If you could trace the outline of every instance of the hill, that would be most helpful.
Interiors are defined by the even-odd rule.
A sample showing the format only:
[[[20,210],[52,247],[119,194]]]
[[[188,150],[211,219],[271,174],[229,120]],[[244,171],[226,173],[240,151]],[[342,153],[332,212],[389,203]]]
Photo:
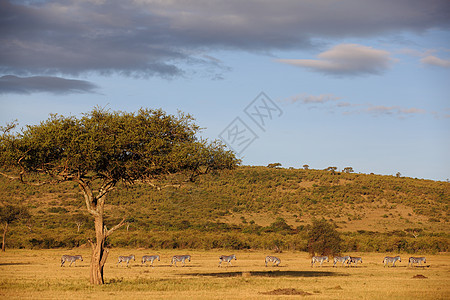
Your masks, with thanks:
[[[144,182],[127,187],[121,186],[110,194],[107,203],[107,225],[112,225],[127,214],[129,224],[116,232],[110,239],[111,246],[167,248],[184,248],[279,249],[306,250],[306,234],[312,218],[324,218],[335,223],[344,240],[344,249],[348,251],[415,252],[431,252],[448,251],[450,247],[450,183],[401,177],[332,172],[320,170],[308,170],[242,166],[232,171],[206,175],[195,182],[178,187],[169,187],[159,190]],[[73,247],[85,244],[88,237],[93,237],[93,224],[85,210],[83,198],[74,182],[37,188],[0,178],[0,195],[2,203],[21,202],[29,207],[33,218],[27,224],[17,224],[10,232],[8,247],[31,248]]]

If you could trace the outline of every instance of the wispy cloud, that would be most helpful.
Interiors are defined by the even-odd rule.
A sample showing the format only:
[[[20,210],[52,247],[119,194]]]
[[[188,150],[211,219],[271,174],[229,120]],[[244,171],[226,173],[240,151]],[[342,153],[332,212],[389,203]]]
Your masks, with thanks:
[[[98,87],[95,85],[87,81],[68,79],[57,77],[40,76],[26,77],[19,77],[11,75],[8,75],[0,77],[0,94],[27,94],[39,92],[44,92],[53,94],[57,94],[90,93],[95,93]]]
[[[336,106],[339,107],[349,107],[353,106],[351,103],[342,101],[340,102],[338,102]]]
[[[293,103],[299,102],[305,104],[322,104],[327,102],[334,101],[341,99],[341,98],[336,96],[332,94],[322,94],[317,96],[315,95],[299,94],[282,100],[282,102]]]
[[[418,114],[425,114],[427,110],[416,108],[405,108],[398,106],[391,106],[375,105],[369,104],[367,108],[363,109],[362,112],[366,112],[370,113],[374,115],[391,115],[404,116]]]
[[[402,119],[408,117],[408,116],[429,114],[426,110],[420,108],[395,106],[376,105],[369,103],[352,103],[345,101],[338,101],[343,98],[332,94],[323,94],[316,96],[314,95],[301,94],[278,101],[284,103],[290,104],[297,103],[305,106],[309,108],[322,108],[329,112],[340,112],[344,115],[367,114],[375,117],[378,116],[394,116]],[[432,113],[435,117],[439,114],[436,113]],[[438,117],[444,117],[440,113]],[[321,104],[320,106],[314,104]]]
[[[424,65],[428,65],[445,68],[450,68],[450,59],[446,59],[438,57],[436,53],[443,52],[449,52],[450,50],[448,49],[428,49],[423,51],[415,50],[417,49],[404,48],[406,49],[401,49],[397,52],[403,54],[404,54],[416,57],[421,57],[420,62]]]
[[[346,109],[341,113],[344,115],[362,115],[367,114],[376,117],[388,116],[395,117],[401,119],[414,116],[420,115],[424,115],[429,114],[426,110],[420,108],[395,106],[376,105],[369,103],[364,103],[362,104],[353,104],[345,107]],[[344,108],[338,106],[336,108]]]
[[[441,111],[432,111],[431,114],[437,119],[449,119],[450,117],[450,108],[446,108]]]
[[[336,46],[331,49],[317,55],[317,59],[279,59],[278,62],[284,63],[322,73],[330,75],[347,76],[351,76],[373,74],[379,74],[389,69],[396,60],[390,57],[390,53],[384,50],[376,49],[362,45],[356,44],[342,44]]]
[[[446,68],[450,68],[450,60],[442,59],[438,57],[431,55],[427,55],[429,56],[424,57],[419,61],[424,64],[429,65]]]

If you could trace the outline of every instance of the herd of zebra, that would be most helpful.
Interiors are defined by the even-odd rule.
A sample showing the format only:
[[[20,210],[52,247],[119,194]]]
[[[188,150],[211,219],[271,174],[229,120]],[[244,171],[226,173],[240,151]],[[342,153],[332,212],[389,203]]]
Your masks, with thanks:
[[[177,262],[181,262],[184,266],[186,263],[186,261],[191,262],[191,255],[176,255],[172,256],[171,265],[177,266]],[[82,255],[73,255],[75,256],[67,255],[63,255],[61,259],[61,268],[66,261],[71,263],[68,265],[70,266],[78,260],[83,261]],[[143,255],[141,262],[142,264],[146,264],[146,262],[150,262],[152,267],[155,260],[160,261],[160,255]],[[233,254],[228,256],[223,255],[219,257],[219,268],[222,262],[227,262],[228,265],[232,265],[231,263],[232,259],[237,260],[236,256]],[[119,256],[118,258],[117,267],[121,262],[126,262],[128,268],[130,260],[136,261],[134,255],[129,256]],[[267,262],[272,262],[276,267],[281,261],[280,259],[272,256],[267,256],[265,262],[267,267]]]
[[[337,263],[341,263],[344,267],[346,262],[348,267],[353,263],[356,267],[358,263],[362,263],[362,257],[342,256],[343,257],[335,256],[333,267],[335,267]],[[61,259],[61,268],[66,261],[70,262],[69,267],[78,260],[83,261],[82,255],[63,255]],[[178,261],[185,265],[186,261],[191,262],[191,255],[176,255],[172,257],[171,264],[176,267]],[[389,266],[390,263],[394,268],[397,261],[401,262],[400,256],[393,257],[387,256],[383,259],[384,267]],[[146,264],[146,262],[150,262],[152,267],[155,260],[160,261],[160,255],[143,255],[141,262],[142,264]],[[311,267],[313,267],[315,263],[319,263],[321,267],[324,262],[329,262],[328,256],[313,256],[311,262]],[[265,259],[265,265],[267,268],[268,263],[272,263],[272,266],[278,266],[282,262],[278,257],[272,256],[267,256]],[[223,261],[230,265],[232,260],[237,260],[236,256],[233,254],[228,256],[222,255],[219,258],[219,268]],[[426,263],[426,257],[410,257],[407,265],[419,264]],[[128,268],[130,260],[136,261],[134,255],[129,256],[119,256],[118,258],[117,267],[121,262],[126,262]]]
[[[337,263],[342,263],[344,267],[346,262],[349,267],[353,263],[356,267],[358,262],[362,264],[362,257],[343,256],[341,257],[337,255],[334,259],[333,267],[335,267]],[[383,260],[384,267],[389,266],[391,263],[394,268],[397,261],[401,262],[401,257],[399,256],[391,257],[386,255]],[[328,262],[329,260],[328,256],[313,256],[311,262],[311,267],[313,267],[315,263],[319,263],[321,267],[324,262]],[[426,257],[410,257],[408,262],[408,266],[413,266],[413,264],[417,264],[422,265],[422,263],[426,263]]]

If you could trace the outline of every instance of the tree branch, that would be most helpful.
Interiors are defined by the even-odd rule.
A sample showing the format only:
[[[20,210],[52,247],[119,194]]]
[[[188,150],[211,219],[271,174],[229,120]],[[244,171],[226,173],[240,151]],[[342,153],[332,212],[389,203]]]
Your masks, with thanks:
[[[102,257],[100,261],[100,265],[104,265],[105,263],[109,253],[109,249],[105,247],[103,250],[103,252]]]
[[[88,186],[89,185],[82,180],[83,179],[77,178],[76,181],[79,185],[83,192],[83,193],[85,200],[86,205],[88,212],[95,216],[99,216],[99,212],[95,209],[94,209],[92,205],[93,203],[93,194],[91,188]]]
[[[62,181],[59,180],[50,181],[36,182],[29,182],[24,179],[23,172],[20,173],[19,176],[14,176],[6,174],[7,173],[0,172],[0,176],[1,175],[9,179],[15,180],[19,180],[22,184],[34,186],[42,186],[48,184],[56,184]]]
[[[2,131],[4,135],[8,133],[18,125],[18,121],[16,118],[15,120],[11,122],[6,124],[6,126],[0,126],[0,131]]]
[[[155,188],[159,191],[162,190],[160,189],[162,188],[157,185],[149,181],[146,182],[146,183]]]
[[[14,176],[6,174],[7,173],[0,172],[0,176],[1,175],[7,178],[15,180],[20,180],[20,177],[18,176]]]
[[[114,180],[112,180],[108,182],[104,184],[103,184],[99,191],[98,195],[95,197],[98,199],[102,199],[103,197],[104,196],[115,187],[116,181]]]
[[[93,251],[95,249],[95,245],[89,237],[88,239],[87,239],[90,244],[92,248]]]
[[[108,230],[105,224],[105,234],[107,238],[110,234],[111,234],[116,230],[123,226],[126,222],[125,223],[126,217],[125,217],[119,222],[121,223],[119,223],[110,229]]]

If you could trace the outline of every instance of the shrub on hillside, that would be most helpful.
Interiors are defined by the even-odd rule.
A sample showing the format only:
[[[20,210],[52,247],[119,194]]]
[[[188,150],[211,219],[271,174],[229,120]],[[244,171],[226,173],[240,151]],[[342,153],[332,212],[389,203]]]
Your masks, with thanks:
[[[335,225],[331,223],[324,219],[320,220],[314,219],[311,227],[308,234],[308,251],[312,256],[317,255],[329,255],[333,256],[339,254],[341,251],[341,245],[342,241],[339,232],[337,232]]]

